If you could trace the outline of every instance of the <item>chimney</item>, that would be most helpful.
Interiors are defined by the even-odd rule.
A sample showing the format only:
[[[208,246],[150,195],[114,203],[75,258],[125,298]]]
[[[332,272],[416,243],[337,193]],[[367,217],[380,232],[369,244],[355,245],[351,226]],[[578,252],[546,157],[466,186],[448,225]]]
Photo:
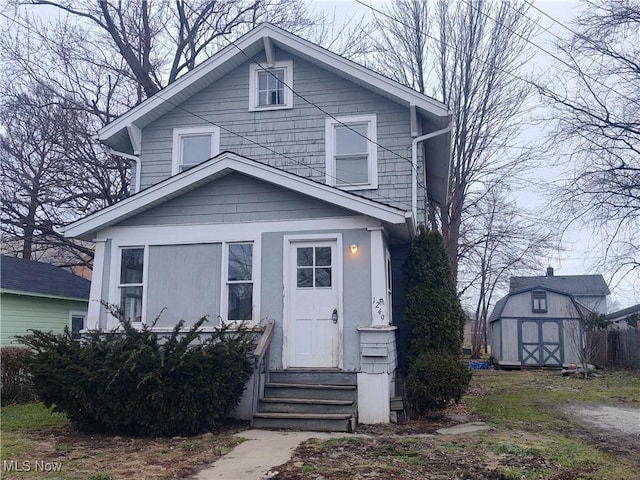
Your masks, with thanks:
[[[554,276],[554,271],[553,267],[549,266],[548,267],[546,272],[546,276],[549,277],[550,277]]]

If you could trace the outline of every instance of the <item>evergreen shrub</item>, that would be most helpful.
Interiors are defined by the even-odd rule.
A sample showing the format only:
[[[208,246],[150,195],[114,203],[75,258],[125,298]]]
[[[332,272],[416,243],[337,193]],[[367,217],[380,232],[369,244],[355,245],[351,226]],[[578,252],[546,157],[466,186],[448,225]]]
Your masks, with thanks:
[[[462,346],[465,318],[451,275],[450,267],[443,240],[439,233],[430,231],[421,226],[419,235],[414,240],[404,265],[405,283],[407,290],[406,317],[410,327],[408,351],[406,356],[408,365],[405,389],[410,406],[418,412],[430,409],[444,409],[450,401],[459,401],[470,382],[471,374],[468,368],[462,361]]]
[[[461,399],[471,379],[472,373],[460,355],[452,355],[446,352],[433,352],[429,353],[421,353],[414,361],[407,375],[406,382],[407,400],[415,411],[420,412],[431,410],[445,409],[451,401],[457,402]]]
[[[35,400],[36,396],[30,376],[29,363],[32,357],[32,353],[30,349],[22,347],[9,346],[0,348],[0,366],[1,372],[0,397],[2,405],[21,403],[27,403]]]
[[[148,327],[137,329],[126,323],[122,323],[122,331],[103,332],[95,331],[83,336],[82,341],[74,340],[68,330],[58,335],[37,331],[20,339],[35,351],[31,369],[36,392],[45,405],[65,414],[79,430],[90,432],[112,432],[140,435],[166,436],[187,435],[209,430],[216,426],[239,401],[253,369],[249,355],[254,346],[254,334],[246,330],[232,331],[223,328],[201,342],[198,334],[206,317],[202,317],[188,332],[180,332],[184,322],[178,323],[169,337],[160,337]]]

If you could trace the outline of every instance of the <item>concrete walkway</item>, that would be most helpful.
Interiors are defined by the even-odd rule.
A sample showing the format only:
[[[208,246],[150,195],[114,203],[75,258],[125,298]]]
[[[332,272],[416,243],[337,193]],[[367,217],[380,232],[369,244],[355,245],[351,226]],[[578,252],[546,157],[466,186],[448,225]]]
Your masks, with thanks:
[[[303,442],[311,438],[325,439],[349,436],[347,433],[293,432],[257,430],[247,430],[235,435],[247,439],[216,462],[210,467],[199,472],[193,479],[198,480],[261,480],[270,478],[269,473],[271,469],[287,462],[291,457],[295,449]]]

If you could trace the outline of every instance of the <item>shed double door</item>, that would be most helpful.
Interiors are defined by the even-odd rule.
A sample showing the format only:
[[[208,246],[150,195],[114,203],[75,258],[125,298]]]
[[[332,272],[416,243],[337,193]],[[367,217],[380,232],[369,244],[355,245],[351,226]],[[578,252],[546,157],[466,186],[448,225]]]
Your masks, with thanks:
[[[520,358],[522,365],[529,366],[562,366],[563,361],[562,342],[562,329],[559,321],[555,320],[522,320],[520,326]]]

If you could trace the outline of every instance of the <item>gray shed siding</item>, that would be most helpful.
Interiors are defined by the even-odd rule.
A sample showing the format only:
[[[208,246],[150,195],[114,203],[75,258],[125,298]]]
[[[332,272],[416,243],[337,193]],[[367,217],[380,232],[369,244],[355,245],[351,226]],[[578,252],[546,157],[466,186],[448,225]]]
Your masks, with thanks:
[[[176,198],[172,199],[141,214],[121,222],[119,226],[174,225],[226,223],[279,220],[288,220],[308,218],[322,218],[355,215],[351,211],[330,205],[326,203],[238,173],[234,172]]]
[[[330,114],[338,117],[371,114],[377,114],[377,142],[385,148],[378,147],[378,169],[379,189],[372,191],[364,190],[357,193],[409,211],[411,202],[410,125],[409,109],[332,74],[286,52],[276,49],[276,60],[293,60],[294,90],[311,103],[294,95],[294,108],[287,110],[248,112],[249,61],[231,72],[148,126],[142,131],[142,152],[141,187],[146,188],[169,177],[171,172],[173,128],[207,126],[211,123],[220,126],[220,151],[228,150],[320,182],[325,183],[325,120]],[[264,56],[257,56],[256,60],[264,63]],[[311,104],[320,105],[327,115]]]

